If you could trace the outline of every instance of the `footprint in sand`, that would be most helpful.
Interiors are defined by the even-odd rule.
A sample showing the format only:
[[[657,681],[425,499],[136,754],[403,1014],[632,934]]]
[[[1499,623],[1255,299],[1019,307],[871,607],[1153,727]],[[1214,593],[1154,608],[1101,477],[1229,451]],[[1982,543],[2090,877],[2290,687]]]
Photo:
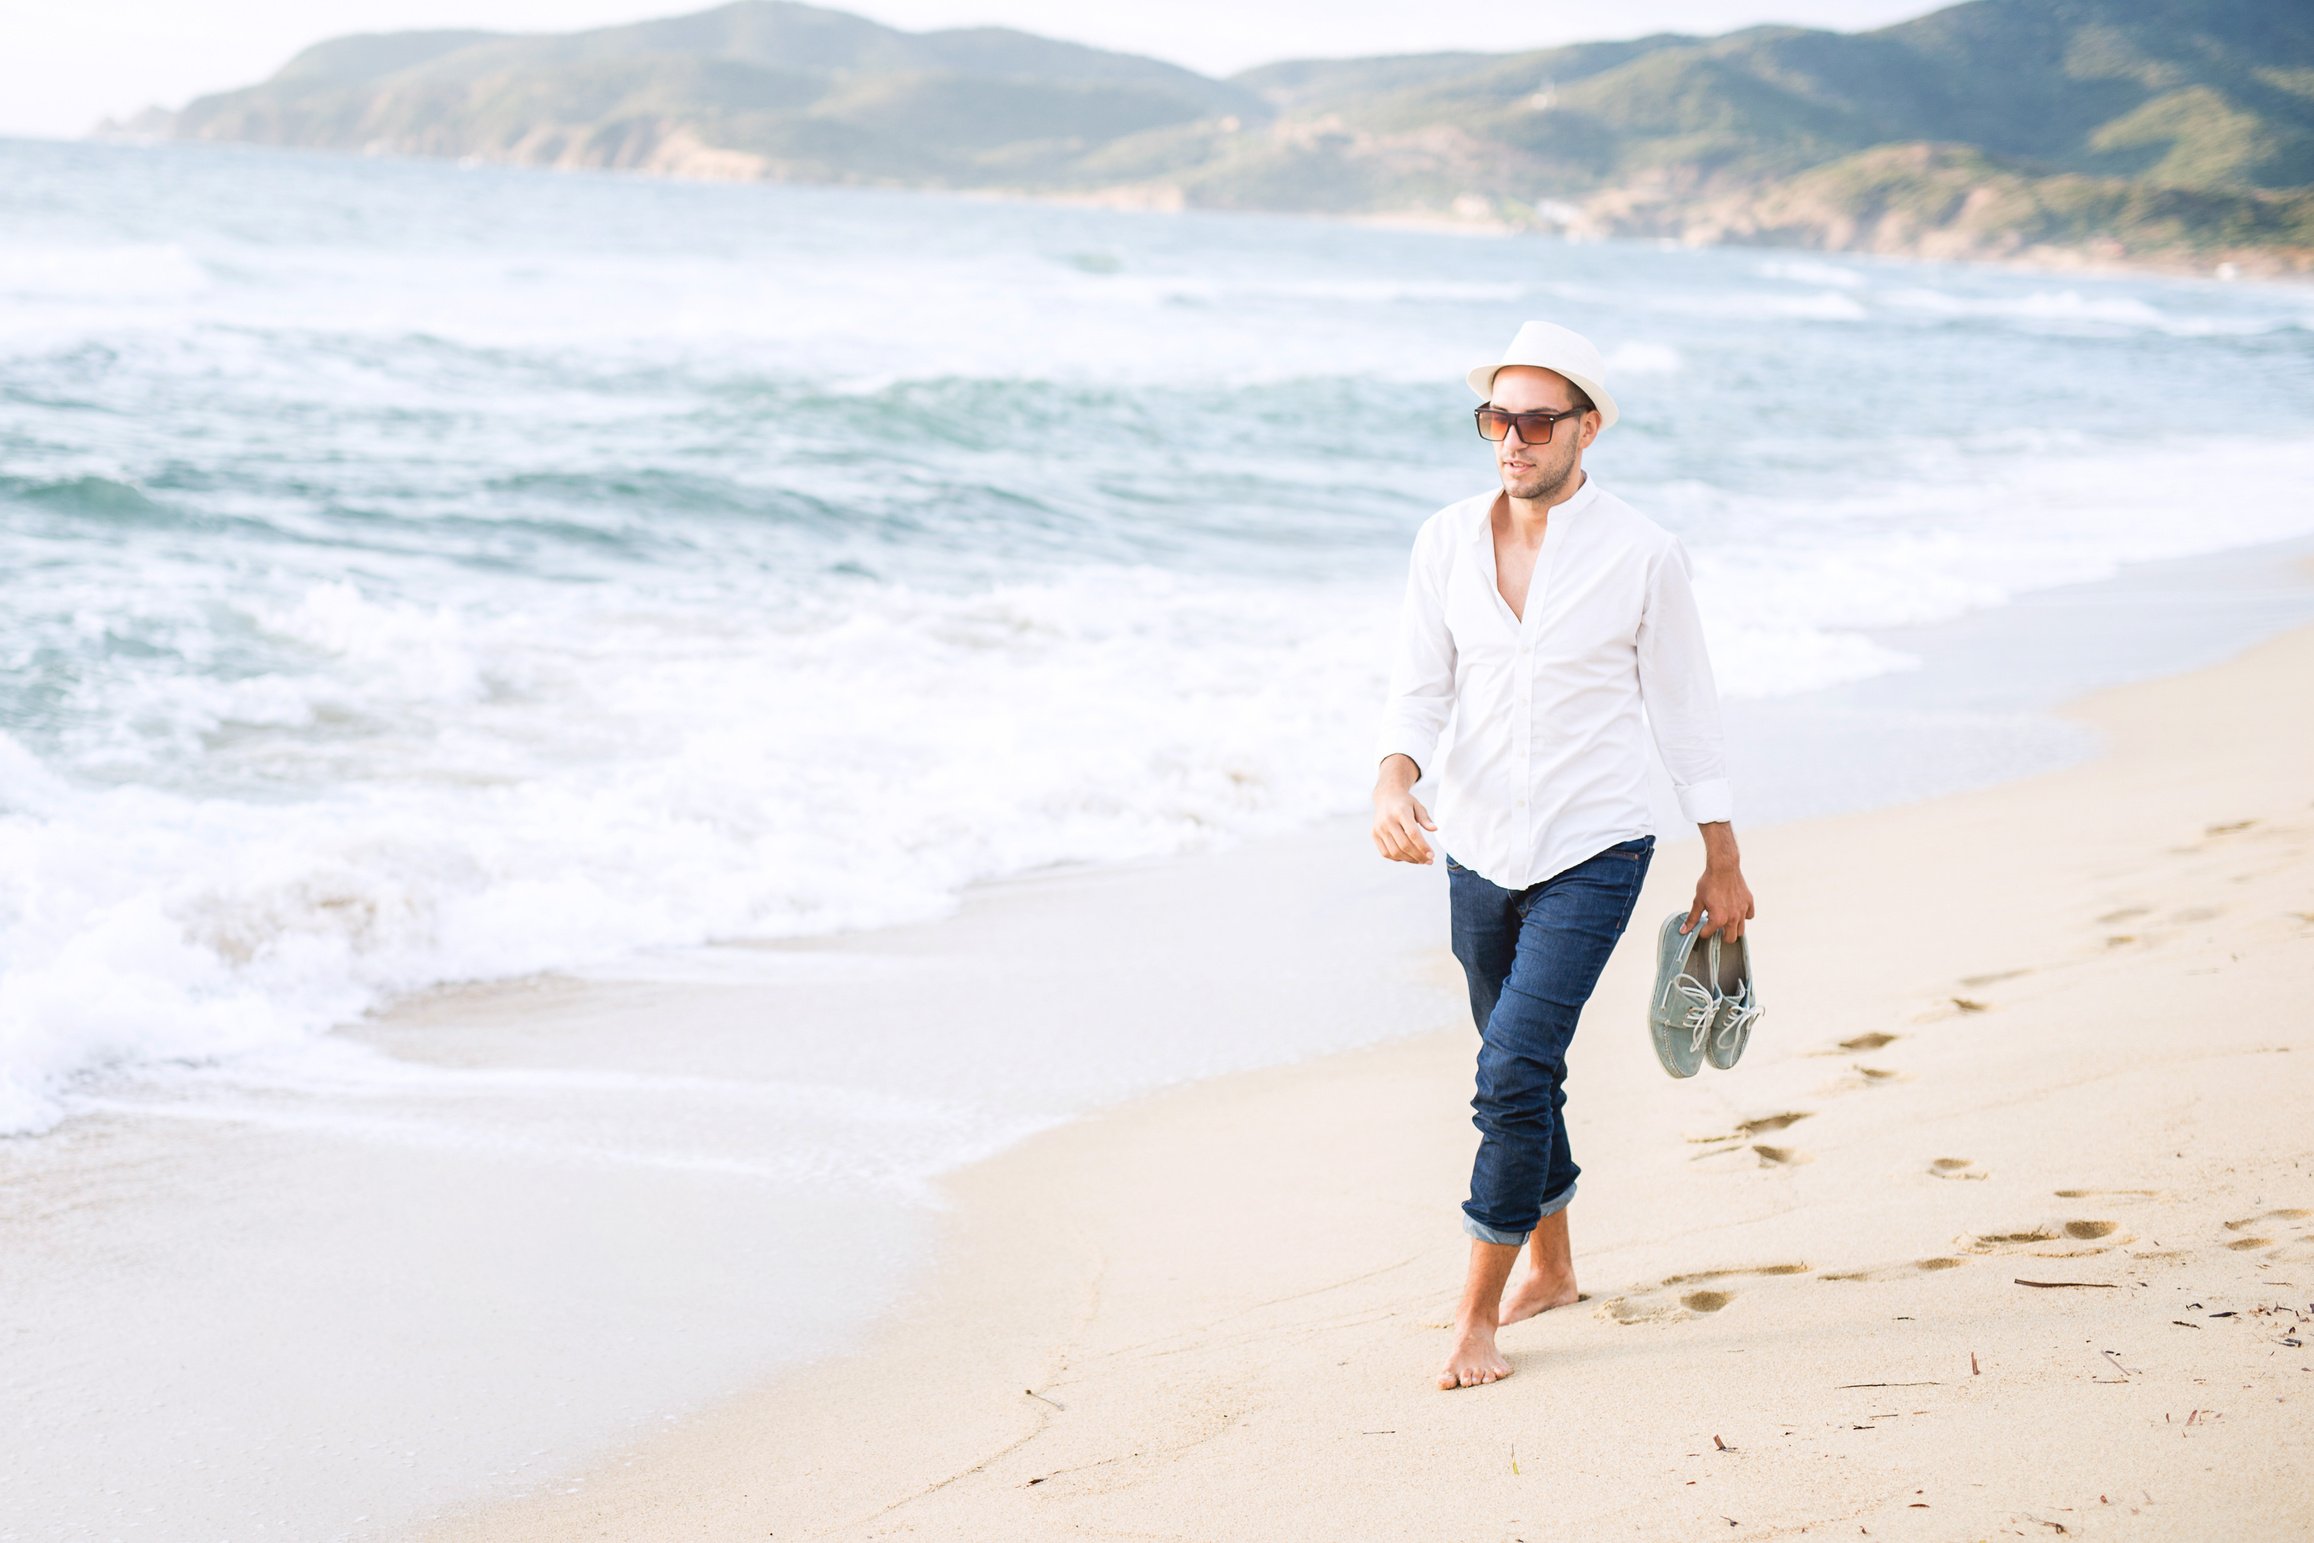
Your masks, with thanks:
[[[1836,1048],[1817,1052],[1823,1056],[1845,1055],[1844,1075],[1817,1090],[1821,1096],[1834,1096],[1855,1091],[1859,1088],[1909,1080],[1907,1074],[1892,1068],[1869,1065],[1855,1058],[1895,1043],[1901,1036],[1876,1031],[1840,1042]]]
[[[2314,1229],[2301,1225],[2314,1215],[2314,1211],[2298,1208],[2282,1208],[2222,1223],[2226,1231],[2246,1233],[2225,1243],[2227,1249],[2238,1252],[2266,1251],[2271,1258],[2314,1257]]]
[[[2076,1187],[2052,1191],[2057,1198],[2070,1200],[2099,1199],[2108,1201],[2141,1202],[2165,1198],[2165,1192],[2149,1188],[2094,1188]],[[2186,1257],[2184,1251],[2159,1247],[2157,1239],[2153,1248],[2127,1250],[2129,1258],[2141,1260],[2163,1260]],[[2114,1239],[2112,1246],[2119,1246],[2134,1241],[2133,1236]]]
[[[1834,1048],[1817,1052],[1824,1056],[1842,1055],[1855,1056],[1882,1050],[1898,1041],[1903,1036],[1885,1031],[1869,1031],[1837,1042]],[[1848,1069],[1866,1086],[1902,1079],[1902,1074],[1892,1069],[1869,1066],[1851,1060]],[[1835,1083],[1824,1091],[1833,1093],[1854,1089],[1858,1082]]]
[[[1810,1116],[1810,1111],[1780,1113],[1747,1120],[1736,1126],[1736,1139],[1745,1139],[1782,1130]]]
[[[2134,1240],[2129,1235],[2117,1236],[2119,1223],[2101,1219],[2077,1219],[2049,1223],[2016,1231],[1976,1235],[1962,1240],[1961,1249],[1971,1254],[2022,1253],[2037,1257],[2061,1258],[2093,1255]]]
[[[1652,1322],[1673,1322],[1717,1312],[1729,1305],[1736,1293],[1720,1283],[1735,1277],[1774,1277],[1807,1274],[1811,1267],[1804,1263],[1787,1263],[1686,1273],[1667,1277],[1654,1286],[1603,1300],[1595,1310],[1610,1321],[1628,1325]]]
[[[2259,822],[2254,818],[2245,818],[2239,820],[2217,823],[2206,826],[2203,833],[2205,840],[2232,836],[2257,826]],[[2195,842],[2173,847],[2169,851],[2181,855],[2195,854],[2204,850],[2204,842]]]
[[[1971,1159],[1951,1157],[1941,1157],[1932,1160],[1928,1167],[1931,1176],[1942,1179],[1960,1181],[1980,1181],[1989,1177],[1987,1172],[1977,1168]]]
[[[1903,1263],[1877,1266],[1842,1272],[1829,1272],[1819,1276],[1821,1280],[1842,1282],[1881,1281],[1911,1277],[1921,1273],[1935,1273],[1963,1267],[1968,1261],[1962,1258],[1947,1256],[1934,1256]]]
[[[2291,1208],[2270,1210],[2251,1217],[2226,1222],[2222,1224],[2228,1231],[2240,1231],[2264,1223],[2275,1221],[2299,1221],[2314,1216],[2314,1212],[2304,1209]]]
[[[1686,1138],[1689,1144],[1710,1149],[1696,1154],[1691,1160],[1700,1161],[1739,1150],[1748,1145],[1751,1151],[1760,1157],[1762,1166],[1781,1166],[1809,1160],[1805,1156],[1790,1148],[1755,1144],[1754,1138],[1780,1131],[1810,1116],[1809,1111],[1794,1111],[1753,1118],[1739,1123],[1732,1131],[1716,1135]]]

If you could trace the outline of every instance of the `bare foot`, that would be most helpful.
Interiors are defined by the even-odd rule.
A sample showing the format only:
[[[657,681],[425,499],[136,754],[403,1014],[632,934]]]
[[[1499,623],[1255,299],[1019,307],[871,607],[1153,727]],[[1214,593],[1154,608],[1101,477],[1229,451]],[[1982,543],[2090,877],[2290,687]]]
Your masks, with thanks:
[[[1496,1349],[1493,1326],[1474,1324],[1459,1329],[1452,1354],[1439,1375],[1438,1385],[1443,1391],[1493,1382],[1511,1375],[1512,1368]]]
[[[1575,1303],[1580,1297],[1573,1275],[1547,1276],[1530,1272],[1516,1291],[1504,1299],[1500,1311],[1500,1323],[1507,1325],[1535,1316],[1550,1309]]]

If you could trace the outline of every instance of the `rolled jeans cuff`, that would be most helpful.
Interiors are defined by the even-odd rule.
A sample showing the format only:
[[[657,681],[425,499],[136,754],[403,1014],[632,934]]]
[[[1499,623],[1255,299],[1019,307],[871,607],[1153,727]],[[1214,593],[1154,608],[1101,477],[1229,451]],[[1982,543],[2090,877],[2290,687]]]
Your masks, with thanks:
[[[1513,1233],[1490,1227],[1470,1216],[1466,1209],[1463,1214],[1463,1230],[1473,1238],[1493,1244],[1509,1246],[1521,1246],[1527,1241],[1532,1229]],[[1566,1188],[1543,1204],[1538,1215],[1538,1222],[1565,1209],[1574,1197],[1577,1185],[1571,1182]]]

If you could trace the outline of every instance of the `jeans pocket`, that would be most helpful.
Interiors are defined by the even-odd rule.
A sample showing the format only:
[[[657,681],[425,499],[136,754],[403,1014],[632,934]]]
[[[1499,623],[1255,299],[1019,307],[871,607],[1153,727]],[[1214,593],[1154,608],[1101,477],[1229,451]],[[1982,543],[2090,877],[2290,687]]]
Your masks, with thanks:
[[[1447,871],[1451,873],[1468,873],[1472,870],[1455,860],[1450,854],[1441,853]]]

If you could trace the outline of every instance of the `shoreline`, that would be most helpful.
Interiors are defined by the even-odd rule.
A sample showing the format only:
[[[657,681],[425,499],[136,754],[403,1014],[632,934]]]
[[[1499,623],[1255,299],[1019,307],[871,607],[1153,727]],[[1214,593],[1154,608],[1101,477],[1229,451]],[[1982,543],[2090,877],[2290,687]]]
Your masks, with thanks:
[[[1065,1535],[1096,1525],[1154,1536],[1210,1536],[1215,1518],[1262,1516],[1265,1537],[1424,1536],[1441,1483],[1462,1493],[1475,1537],[1533,1524],[1761,1538],[1832,1520],[1903,1538],[2036,1523],[2161,1526],[2169,1536],[2294,1537],[2314,1505],[2254,1496],[2245,1466],[2314,1458],[2314,1144],[2314,1029],[2284,1010],[2314,953],[2313,826],[2299,769],[2314,762],[2314,722],[2268,720],[2314,665],[2314,628],[2302,627],[2207,669],[2094,692],[2068,709],[2109,741],[2091,762],[1933,800],[1749,832],[1770,1017],[1738,1072],[1669,1085],[1611,1004],[1638,997],[1644,950],[1620,949],[1576,1043],[1574,1127],[1588,1182],[1575,1237],[1589,1302],[1505,1332],[1517,1374],[1492,1390],[1431,1390],[1463,1244],[1450,1216],[1467,1160],[1467,1024],[1157,1092],[1045,1132],[941,1181],[951,1200],[930,1271],[860,1347],[774,1378],[525,1500],[455,1510],[423,1537]],[[1666,845],[1633,927],[1678,900],[1693,875]],[[1910,873],[1895,936],[1854,874]],[[1458,995],[1431,939],[1435,988],[1449,1018]]]
[[[189,146],[445,165],[456,168],[567,175],[597,175],[682,184],[790,188],[949,197],[967,201],[1085,209],[1136,215],[1204,215],[1321,222],[1367,229],[1486,239],[1534,239],[1588,246],[1617,244],[1804,255],[1851,260],[1938,264],[2060,276],[2121,279],[2142,278],[2303,286],[2314,283],[2314,257],[2294,249],[2284,253],[2230,248],[2206,257],[2168,254],[2117,257],[2084,247],[2049,244],[2030,246],[2009,254],[1946,255],[1929,250],[1860,249],[1750,241],[1690,241],[1678,236],[1637,234],[1573,235],[1560,228],[1424,211],[1311,211],[1194,205],[1134,186],[1076,192],[865,182],[828,182],[697,174],[632,167],[541,164],[472,156],[402,154],[126,133],[90,133],[52,143],[142,149]]]

